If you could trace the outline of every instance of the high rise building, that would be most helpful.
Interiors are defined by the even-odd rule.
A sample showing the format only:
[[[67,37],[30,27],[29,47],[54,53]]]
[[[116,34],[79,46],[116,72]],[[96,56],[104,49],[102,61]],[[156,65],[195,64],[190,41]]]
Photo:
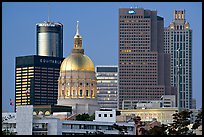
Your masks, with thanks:
[[[63,58],[51,57],[40,56],[34,55],[30,55],[32,56],[22,56],[16,57],[15,84],[15,108],[17,107],[16,106],[29,104],[34,105],[52,105],[57,104],[58,88],[58,81],[60,65],[63,60]]]
[[[192,98],[192,109],[196,109],[196,99],[194,98]]]
[[[80,114],[84,113],[93,114],[94,112],[100,108],[97,102],[96,82],[95,69],[94,64],[90,58],[86,55],[84,54],[84,50],[82,47],[82,37],[79,32],[79,25],[77,21],[76,33],[74,37],[74,46],[72,50],[72,53],[64,59],[60,67],[60,75],[58,81],[58,105],[68,106],[72,106],[73,114]]]
[[[119,74],[119,109],[121,109],[123,104],[127,101],[160,100],[162,95],[169,95],[173,94],[171,89],[170,82],[170,68],[169,64],[170,54],[164,54],[164,48],[163,44],[164,40],[164,22],[163,18],[157,15],[157,11],[153,10],[145,10],[142,8],[120,8],[119,11]]]
[[[63,57],[63,24],[59,23],[51,22],[48,21],[48,22],[37,23],[36,26],[37,36],[36,41],[37,55],[42,56],[62,57],[61,58]]]
[[[117,109],[118,103],[118,68],[117,66],[103,65],[99,65],[95,68],[97,83],[97,93],[98,103],[102,109]]]
[[[164,47],[165,53],[170,53],[171,57],[171,85],[175,87],[177,87],[177,103],[178,101],[177,106],[181,108],[185,108],[189,109],[192,108],[192,31],[188,22],[186,21],[185,16],[185,10],[174,10],[174,14],[173,15],[174,19],[167,28],[164,29]]]

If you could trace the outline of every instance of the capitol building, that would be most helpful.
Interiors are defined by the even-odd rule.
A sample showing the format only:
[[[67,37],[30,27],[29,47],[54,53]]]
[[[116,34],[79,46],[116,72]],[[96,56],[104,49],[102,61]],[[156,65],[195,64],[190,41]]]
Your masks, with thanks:
[[[94,64],[90,58],[86,55],[84,54],[84,50],[82,47],[82,37],[79,33],[79,22],[77,21],[76,33],[74,37],[74,48],[72,49],[72,53],[64,59],[61,65],[60,70],[60,75],[58,81],[58,105],[68,106],[72,106],[72,113],[75,114],[80,114],[84,113],[93,114],[95,111],[100,109],[100,108],[97,101],[96,82],[95,69]]]

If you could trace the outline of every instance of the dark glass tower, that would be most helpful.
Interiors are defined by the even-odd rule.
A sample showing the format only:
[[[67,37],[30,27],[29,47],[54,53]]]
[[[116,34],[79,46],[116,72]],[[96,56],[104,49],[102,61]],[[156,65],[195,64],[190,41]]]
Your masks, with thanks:
[[[57,104],[58,90],[58,81],[60,66],[64,58],[53,57],[49,57],[33,55],[31,56],[24,56],[16,57],[15,86],[15,100],[16,98],[15,108],[19,105],[24,105],[28,104],[35,105],[50,105]]]
[[[36,24],[37,38],[36,37],[37,51],[37,55],[42,56],[62,57],[61,58],[63,57],[63,24],[59,23],[49,22],[42,22],[44,23],[40,23]]]

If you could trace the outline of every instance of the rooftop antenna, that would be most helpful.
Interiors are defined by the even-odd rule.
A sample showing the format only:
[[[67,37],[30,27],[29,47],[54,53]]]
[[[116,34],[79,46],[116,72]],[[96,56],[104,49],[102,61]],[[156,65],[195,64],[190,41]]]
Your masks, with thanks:
[[[48,3],[48,22],[50,22],[50,3]]]

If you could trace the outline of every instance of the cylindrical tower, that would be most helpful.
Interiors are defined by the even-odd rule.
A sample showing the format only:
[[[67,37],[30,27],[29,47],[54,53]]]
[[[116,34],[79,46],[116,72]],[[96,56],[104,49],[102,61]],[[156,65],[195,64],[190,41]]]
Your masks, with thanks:
[[[36,44],[37,51],[36,49],[37,55],[42,56],[63,57],[63,24],[59,23],[51,22],[44,22],[42,23],[37,23],[36,26],[37,36],[36,40],[37,46]]]

